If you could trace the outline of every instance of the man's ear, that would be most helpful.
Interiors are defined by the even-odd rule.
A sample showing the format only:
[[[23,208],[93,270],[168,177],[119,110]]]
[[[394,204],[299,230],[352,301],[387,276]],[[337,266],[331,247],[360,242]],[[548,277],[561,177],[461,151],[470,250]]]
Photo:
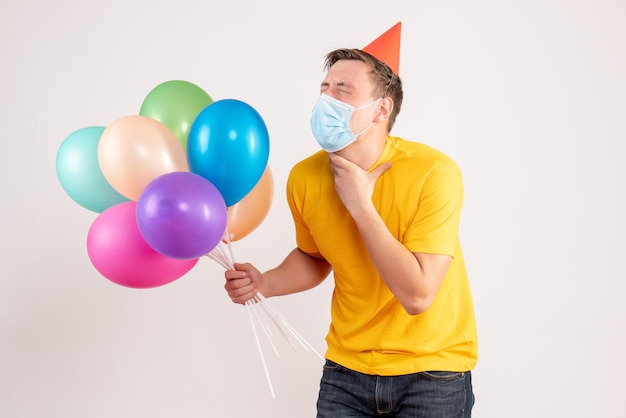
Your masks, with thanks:
[[[382,122],[387,119],[390,115],[393,109],[394,104],[392,99],[390,97],[386,97],[381,100],[379,107],[379,111],[374,120],[374,121],[378,123]]]

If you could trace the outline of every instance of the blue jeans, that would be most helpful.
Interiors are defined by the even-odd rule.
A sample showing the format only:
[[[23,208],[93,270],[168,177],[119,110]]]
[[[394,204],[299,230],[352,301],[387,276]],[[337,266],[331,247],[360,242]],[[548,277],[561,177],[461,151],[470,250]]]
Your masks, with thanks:
[[[471,411],[474,401],[471,379],[471,372],[456,372],[434,371],[395,376],[380,376],[358,373],[326,359],[320,385],[319,397],[317,403],[317,418],[378,417],[461,418],[471,417]]]

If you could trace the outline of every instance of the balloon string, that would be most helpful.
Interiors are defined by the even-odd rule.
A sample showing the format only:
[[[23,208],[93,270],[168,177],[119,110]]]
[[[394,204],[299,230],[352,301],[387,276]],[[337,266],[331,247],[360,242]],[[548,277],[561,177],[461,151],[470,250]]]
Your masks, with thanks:
[[[273,341],[273,335],[270,324],[274,325],[289,344],[295,349],[294,339],[307,351],[311,351],[323,360],[323,358],[295,329],[286,319],[285,316],[269,303],[267,299],[258,291],[253,297],[244,303],[251,323],[254,336],[271,394],[275,399],[275,395],[266,361],[262,350],[255,320],[263,332],[276,356],[279,357],[279,353]],[[215,248],[206,254],[210,258],[228,270],[234,269],[235,260],[232,243],[230,235],[227,229],[222,239]]]
[[[267,303],[261,302],[261,300],[255,297],[255,299],[261,307],[265,314],[269,317],[288,343],[291,345],[294,350],[296,350],[296,347],[285,331],[285,330],[279,321],[277,317],[273,314],[269,308]]]
[[[208,257],[215,261],[219,264],[224,268],[228,270],[230,269],[230,266],[218,255],[220,254],[216,254],[212,251],[215,251],[213,250],[205,255],[209,256]]]
[[[250,304],[247,302],[245,304],[251,324],[256,343],[259,352],[266,377],[272,397],[275,398],[275,394],[271,380],[269,372],[262,349],[260,343],[259,339],[251,312]]]
[[[211,252],[215,251],[215,254],[219,256],[222,261],[230,268],[228,269],[234,269],[233,262],[226,253],[223,248],[223,243],[220,241],[218,245]]]
[[[230,235],[228,231],[228,228],[226,228],[225,235],[224,233],[226,239],[227,245],[229,252],[231,264],[234,264],[235,260],[232,244]]]
[[[273,334],[267,324],[265,320],[259,314],[256,307],[256,304],[250,300],[246,301],[246,305],[251,308],[252,313],[253,313],[265,334],[276,356],[276,357],[280,357],[279,353],[274,344],[272,338]]]
[[[280,319],[282,324],[285,326],[308,352],[309,349],[321,359],[324,360],[324,357],[317,352],[314,348],[302,335],[298,333],[292,325],[287,321],[285,316],[281,312],[268,302],[268,300],[258,291],[256,295],[260,301],[261,305],[266,306],[270,310]]]
[[[217,262],[226,269],[234,269],[234,256],[231,242],[227,230],[223,237],[227,239],[228,247],[227,246],[228,252],[224,249],[224,245],[221,240],[209,253],[205,254],[210,258]]]

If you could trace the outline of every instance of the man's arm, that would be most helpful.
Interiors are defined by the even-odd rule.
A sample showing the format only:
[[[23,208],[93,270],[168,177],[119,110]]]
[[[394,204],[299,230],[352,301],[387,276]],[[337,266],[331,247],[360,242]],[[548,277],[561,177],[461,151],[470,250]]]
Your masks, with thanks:
[[[448,255],[413,253],[393,236],[376,210],[371,199],[377,179],[390,168],[389,164],[380,165],[369,173],[355,164],[335,154],[329,154],[335,178],[335,189],[356,223],[369,254],[378,272],[385,283],[407,312],[412,315],[421,313],[429,308],[438,291],[453,258]]]
[[[266,297],[290,294],[308,290],[318,285],[327,277],[332,269],[326,260],[318,254],[307,254],[296,248],[289,253],[282,263],[275,268],[262,273],[250,263],[235,264],[235,270],[229,270],[225,272],[226,283],[225,288],[234,303],[244,303],[259,292]]]
[[[426,311],[432,303],[439,289],[453,257],[446,255],[419,253],[412,253],[392,235],[372,205],[372,211],[365,212],[353,217],[372,260],[383,281],[409,314],[414,315]]]

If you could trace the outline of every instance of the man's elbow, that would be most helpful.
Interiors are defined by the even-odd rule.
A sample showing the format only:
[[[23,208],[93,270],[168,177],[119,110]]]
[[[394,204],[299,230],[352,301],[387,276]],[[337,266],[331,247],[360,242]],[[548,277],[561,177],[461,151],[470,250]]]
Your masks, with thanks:
[[[421,314],[427,311],[432,304],[434,299],[434,295],[433,297],[419,297],[413,298],[409,300],[402,304],[404,309],[408,314],[412,316]]]

